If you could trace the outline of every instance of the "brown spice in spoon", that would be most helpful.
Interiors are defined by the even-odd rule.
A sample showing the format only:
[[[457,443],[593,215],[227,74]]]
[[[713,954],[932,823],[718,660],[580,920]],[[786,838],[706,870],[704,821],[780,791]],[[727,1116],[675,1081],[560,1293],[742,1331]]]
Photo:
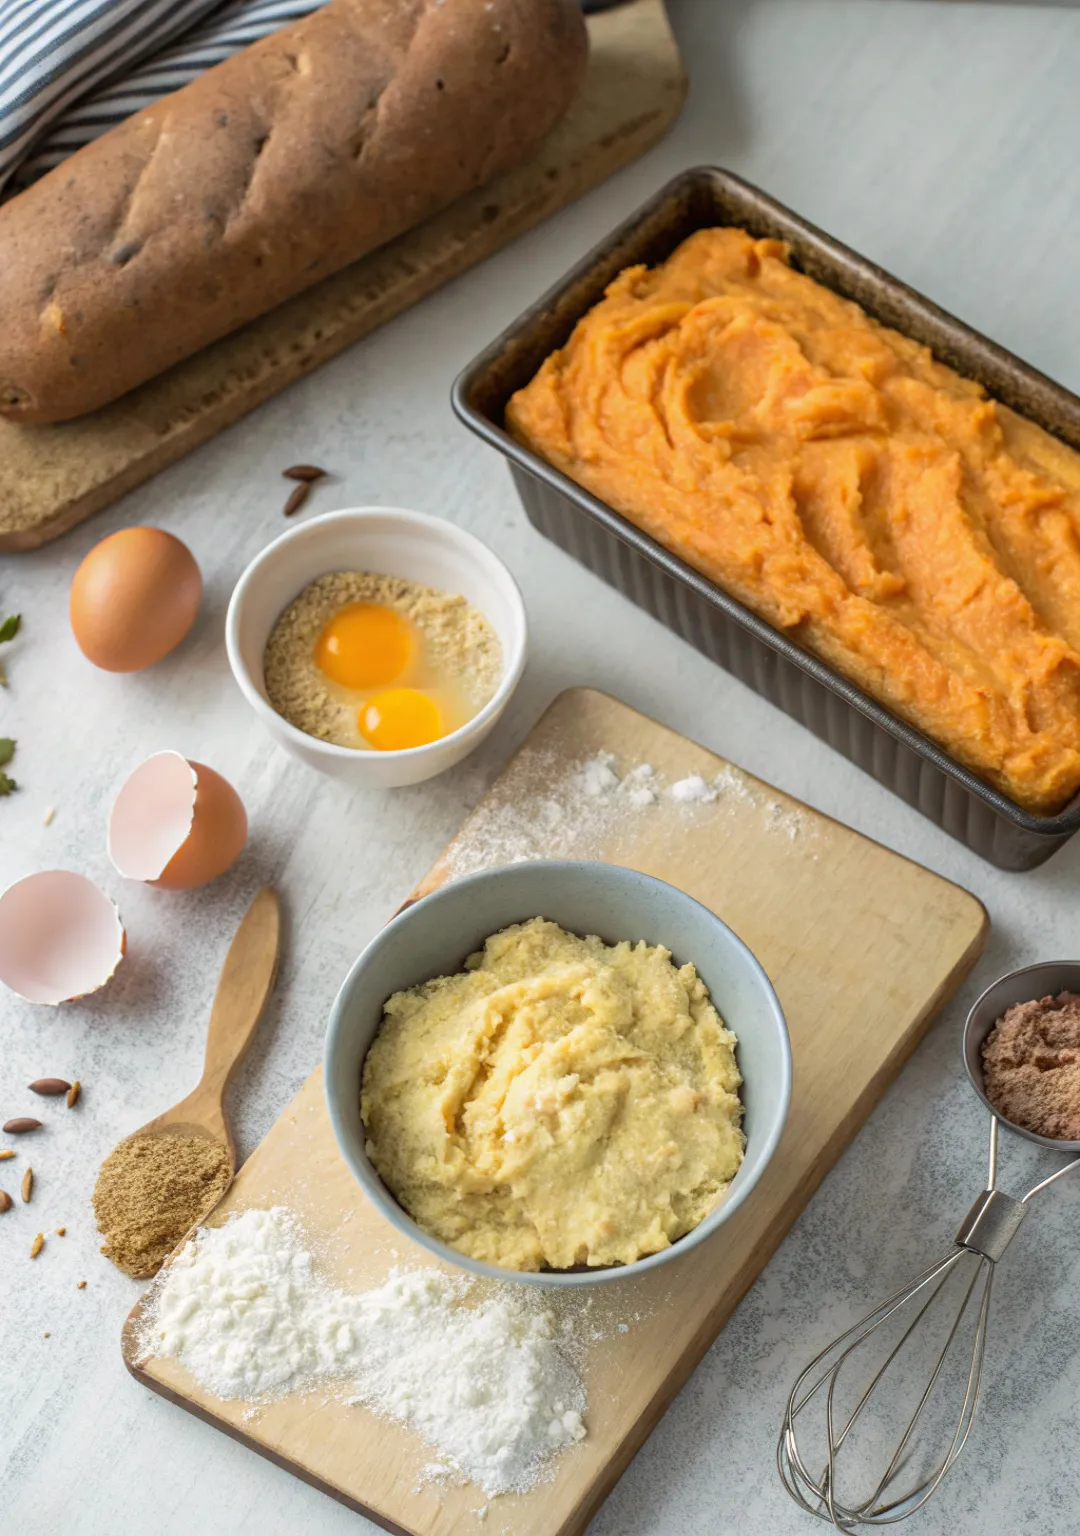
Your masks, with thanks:
[[[111,1152],[100,1168],[92,1201],[100,1230],[106,1239],[101,1251],[125,1272],[139,1279],[155,1275],[166,1257],[194,1224],[203,1219],[220,1199],[231,1180],[227,1147],[208,1136],[187,1134],[178,1129],[128,1137]]]
[[[1027,1130],[1052,1139],[1080,1141],[1080,994],[1065,992],[1012,1006],[996,1023],[982,1047],[986,1095],[996,1110],[1006,1119]]]

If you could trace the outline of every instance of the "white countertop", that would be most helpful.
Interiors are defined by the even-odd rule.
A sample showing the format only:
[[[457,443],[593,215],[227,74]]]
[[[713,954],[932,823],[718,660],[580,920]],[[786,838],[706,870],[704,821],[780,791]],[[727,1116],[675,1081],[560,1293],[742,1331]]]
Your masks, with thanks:
[[[5,998],[0,1006],[0,1120],[35,1107],[22,1085],[41,1075],[80,1076],[86,1092],[77,1113],[48,1109],[49,1131],[35,1141],[36,1202],[0,1217],[0,1530],[27,1536],[266,1536],[303,1531],[357,1536],[369,1523],[134,1384],[119,1360],[119,1324],[140,1289],[99,1257],[88,1201],[97,1162],[120,1136],[181,1096],[197,1079],[212,985],[231,931],[255,885],[270,879],[287,902],[288,946],[279,990],[232,1100],[242,1156],[252,1150],[318,1058],[328,1003],[347,965],[427,867],[555,692],[576,682],[601,686],[844,821],[967,886],[988,905],[993,927],[985,958],[823,1186],[594,1522],[594,1536],[793,1536],[816,1529],[783,1495],[772,1462],[778,1421],[794,1370],[841,1325],[937,1254],[982,1186],[985,1117],[961,1074],[957,1033],[967,1002],[1004,968],[1078,951],[1080,839],[1034,874],[1004,874],[984,864],[542,540],[526,524],[501,460],[453,421],[447,395],[456,370],[602,234],[675,171],[708,160],[735,169],[1055,377],[1080,390],[1077,296],[1080,12],[1063,8],[890,0],[671,0],[694,91],[681,123],[647,158],[54,546],[0,563],[0,609],[24,612],[24,637],[4,651],[12,686],[0,699],[0,732],[18,737],[18,795],[0,803],[0,884],[42,866],[84,869],[120,900],[132,954],[105,994],[54,1014]],[[312,500],[312,511],[370,502],[416,506],[472,527],[507,560],[523,586],[533,632],[532,662],[510,712],[480,755],[433,784],[387,794],[357,793],[316,777],[272,748],[231,683],[221,641],[227,594],[244,563],[281,528],[282,466],[312,460],[337,472]],[[916,1528],[924,1536],[991,1536],[1020,1529],[1073,1536],[1080,1489],[1071,1416],[1079,1393],[1080,1180],[1046,1195],[999,1274],[984,1407],[969,1449]],[[173,746],[218,768],[238,786],[252,818],[253,838],[238,869],[204,894],[177,898],[120,882],[106,864],[103,821],[116,784],[145,754]],[[201,561],[207,592],[196,632],[172,659],[134,678],[97,673],[77,654],[66,623],[66,587],[78,558],[109,530],[139,520],[175,530]],[[26,1257],[32,1232],[67,1224],[33,1266]],[[1009,1142],[1005,1170],[1033,1161]]]

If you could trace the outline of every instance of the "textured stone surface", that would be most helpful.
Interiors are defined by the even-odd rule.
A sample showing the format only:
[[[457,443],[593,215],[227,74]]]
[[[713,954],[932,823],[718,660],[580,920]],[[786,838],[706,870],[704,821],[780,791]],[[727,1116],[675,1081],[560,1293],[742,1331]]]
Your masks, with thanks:
[[[47,864],[84,869],[121,900],[132,951],[114,985],[97,999],[58,1014],[0,1001],[0,1112],[36,1114],[34,1206],[17,1201],[23,1158],[0,1165],[0,1187],[16,1193],[16,1208],[0,1218],[1,1528],[43,1535],[354,1536],[373,1527],[132,1383],[119,1362],[119,1323],[139,1289],[97,1256],[88,1203],[96,1163],[119,1136],[180,1096],[197,1079],[212,980],[248,894],[267,877],[283,890],[289,927],[282,983],[233,1098],[241,1153],[253,1147],[317,1059],[327,1006],[349,961],[425,869],[550,697],[577,681],[606,688],[841,819],[970,887],[987,903],[994,926],[985,958],[816,1197],[595,1521],[592,1536],[808,1536],[817,1528],[787,1502],[773,1471],[774,1438],[791,1378],[804,1359],[946,1242],[983,1181],[984,1114],[961,1075],[958,1032],[966,1005],[993,976],[1021,962],[1075,956],[1080,841],[1032,875],[1006,875],[983,864],[537,538],[525,524],[500,461],[452,422],[448,382],[485,341],[670,173],[703,160],[730,165],[1075,389],[1080,383],[1073,321],[1080,212],[1064,180],[1080,129],[1075,77],[1080,15],[1069,9],[864,0],[675,0],[672,15],[695,81],[686,117],[650,157],[296,387],[108,513],[46,550],[0,564],[0,604],[23,608],[26,634],[5,652],[12,688],[0,698],[0,733],[19,736],[19,797],[0,802],[0,872],[4,881]],[[325,464],[340,477],[314,492],[311,513],[375,500],[438,512],[478,531],[516,570],[531,614],[533,659],[511,711],[482,753],[435,783],[386,795],[356,793],[311,776],[272,750],[229,680],[221,640],[227,594],[244,563],[281,527],[282,467],[299,459]],[[1074,1536],[1078,1484],[1070,1416],[1080,1388],[1075,1298],[1080,1280],[1080,1185],[1064,1183],[1038,1204],[998,1275],[982,1421],[951,1479],[912,1529],[922,1536],[1003,1536],[1018,1530]],[[106,866],[103,819],[118,781],[148,752],[171,745],[211,764],[236,782],[252,815],[253,841],[237,871],[203,895],[173,896],[122,884]],[[130,520],[156,521],[189,541],[208,580],[203,616],[180,652],[141,677],[106,677],[85,665],[66,629],[66,585],[77,560],[98,537]],[[43,1074],[83,1079],[83,1100],[73,1112],[19,1090]],[[1054,1158],[1007,1142],[1006,1187]],[[42,1229],[46,1250],[31,1265],[28,1244]]]

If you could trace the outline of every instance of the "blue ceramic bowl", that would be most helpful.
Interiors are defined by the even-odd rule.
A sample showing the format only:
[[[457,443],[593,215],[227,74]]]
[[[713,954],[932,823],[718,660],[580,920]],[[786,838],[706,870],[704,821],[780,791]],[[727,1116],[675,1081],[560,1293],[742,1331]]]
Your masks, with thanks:
[[[448,1263],[485,1277],[552,1287],[580,1286],[615,1280],[665,1264],[711,1237],[749,1197],[775,1151],[787,1116],[791,1079],[790,1043],[783,1014],[767,975],[747,947],[715,914],[676,888],[651,876],[605,863],[547,861],[514,864],[457,880],[406,908],[379,933],[353,965],[332,1007],[325,1049],[325,1093],[334,1134],[346,1163],[372,1202],[399,1231]],[[540,915],[573,933],[598,935],[607,942],[643,940],[669,948],[677,964],[693,961],[723,1019],[738,1037],[737,1058],[744,1080],[746,1155],[727,1195],[693,1231],[670,1247],[627,1265],[583,1271],[516,1272],[473,1260],[423,1231],[397,1203],[368,1160],[359,1106],[362,1065],[390,995],[434,977],[459,971],[465,958],[495,931]]]

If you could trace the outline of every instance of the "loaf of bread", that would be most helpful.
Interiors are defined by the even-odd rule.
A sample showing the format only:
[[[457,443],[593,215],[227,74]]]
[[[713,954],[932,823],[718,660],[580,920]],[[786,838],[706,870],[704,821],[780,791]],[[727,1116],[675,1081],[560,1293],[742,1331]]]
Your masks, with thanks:
[[[566,110],[583,80],[588,40],[578,0],[333,0],[330,4],[211,70],[190,85],[122,123],[0,208],[0,414],[25,424],[58,421],[94,410],[386,242],[530,154]]]

